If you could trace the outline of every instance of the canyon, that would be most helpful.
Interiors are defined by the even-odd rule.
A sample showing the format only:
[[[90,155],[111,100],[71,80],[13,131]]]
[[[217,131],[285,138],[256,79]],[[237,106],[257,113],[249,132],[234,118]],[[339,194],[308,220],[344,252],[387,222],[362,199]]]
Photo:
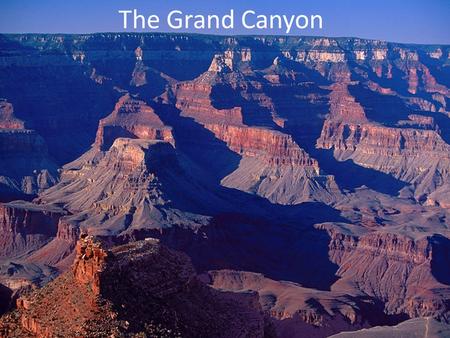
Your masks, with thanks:
[[[100,33],[64,35],[34,34],[0,34],[0,315],[0,337],[102,336],[106,335],[180,337],[318,337],[387,336],[397,332],[422,332],[426,328],[438,337],[445,337],[450,321],[450,110],[450,45],[412,45],[354,38],[248,36],[239,37],[180,34]]]

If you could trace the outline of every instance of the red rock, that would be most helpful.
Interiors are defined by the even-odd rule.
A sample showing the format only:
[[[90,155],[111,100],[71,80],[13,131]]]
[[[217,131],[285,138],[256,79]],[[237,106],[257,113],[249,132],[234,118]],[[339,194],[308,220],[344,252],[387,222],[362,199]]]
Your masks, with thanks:
[[[76,247],[76,258],[73,267],[74,276],[76,281],[80,283],[89,285],[95,295],[100,295],[100,275],[104,267],[108,254],[105,250],[101,248],[101,244],[94,242],[92,238],[86,235],[82,235],[81,238]]]
[[[294,142],[291,136],[283,133],[262,128],[239,126],[220,124],[206,124],[205,127],[213,132],[217,138],[227,143],[229,148],[243,156],[254,157],[261,157],[272,163],[279,165],[286,165],[290,164],[313,168],[318,171],[318,163],[313,159],[302,149]]]
[[[213,107],[210,97],[212,87],[209,83],[195,82],[186,82],[177,84],[173,90],[173,94],[177,100],[177,108],[181,110],[183,115],[195,118],[196,120],[209,123],[217,122],[222,123],[242,125],[242,112],[240,107],[237,107],[229,109],[217,109]]]
[[[171,127],[165,126],[150,106],[146,105],[144,101],[133,99],[128,93],[118,101],[113,112],[107,117],[100,121],[95,144],[105,150],[109,149],[115,139],[121,137],[136,138],[150,140],[162,140],[170,143],[174,143]]]
[[[14,116],[14,110],[12,104],[9,103],[5,100],[1,99],[0,102],[0,128],[5,129],[24,129],[24,122],[18,119]]]
[[[66,336],[108,336],[117,332],[131,335],[140,334],[160,334],[181,335],[185,337],[209,336],[220,337],[263,337],[265,328],[263,315],[254,293],[236,293],[212,290],[197,279],[189,259],[183,254],[171,251],[152,239],[116,247],[110,251],[103,248],[100,243],[88,236],[82,236],[77,247],[77,256],[72,271],[67,272],[43,288],[20,300],[18,310],[0,319],[0,337],[8,337],[11,333],[22,336],[31,333],[41,337]]]

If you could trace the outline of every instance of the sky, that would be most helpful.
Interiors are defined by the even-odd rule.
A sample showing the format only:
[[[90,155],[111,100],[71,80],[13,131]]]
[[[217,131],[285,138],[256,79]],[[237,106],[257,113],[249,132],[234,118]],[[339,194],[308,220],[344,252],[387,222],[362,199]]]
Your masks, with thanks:
[[[240,14],[249,8],[260,14],[311,15],[315,13],[323,17],[323,29],[305,30],[293,30],[292,35],[338,36],[368,38],[407,43],[450,44],[450,0],[278,0],[131,0],[0,0],[0,33],[83,33],[106,32],[133,32],[133,29],[123,30],[123,19],[117,10],[137,9],[141,14],[148,15],[155,14],[161,17],[162,24],[159,31],[178,32],[165,25],[167,13],[176,9],[186,14],[225,14],[233,8],[237,14],[236,21],[240,23]],[[286,32],[275,29],[271,30],[246,30],[238,23],[234,30],[178,30],[201,33],[222,34],[283,34]],[[146,32],[153,32],[147,28]]]

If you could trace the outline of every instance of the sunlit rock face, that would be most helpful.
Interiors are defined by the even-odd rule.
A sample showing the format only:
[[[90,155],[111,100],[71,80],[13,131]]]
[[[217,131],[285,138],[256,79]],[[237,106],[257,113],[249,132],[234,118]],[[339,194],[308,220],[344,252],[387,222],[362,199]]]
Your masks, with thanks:
[[[173,136],[171,132],[171,128],[164,125],[152,108],[145,104],[145,102],[131,98],[129,95],[124,95],[117,103],[113,112],[107,117],[100,121],[95,143],[100,149],[108,150],[116,138],[121,137],[151,139],[165,141],[174,143]]]
[[[0,337],[5,332],[19,336],[24,332],[47,336],[83,336],[90,326],[98,336],[127,332],[163,335],[167,328],[184,336],[319,337],[377,326],[395,325],[409,318],[419,318],[402,326],[433,329],[434,321],[449,322],[450,277],[449,272],[450,144],[448,46],[411,45],[353,38],[331,38],[259,36],[236,37],[157,33],[153,34],[106,33],[81,35],[0,35],[0,298],[7,303],[0,311],[9,310],[15,299],[63,274],[54,282],[18,302],[19,309],[1,320]],[[171,327],[156,310],[145,305],[126,296],[131,290],[139,290],[136,295],[167,301]],[[99,298],[119,305],[119,310],[95,303]],[[54,299],[63,299],[65,307],[59,311]],[[73,317],[75,313],[89,313],[94,317]],[[161,242],[139,242],[152,236]],[[43,312],[50,307],[58,320]],[[100,319],[98,312],[111,314]],[[146,325],[153,320],[162,325]]]

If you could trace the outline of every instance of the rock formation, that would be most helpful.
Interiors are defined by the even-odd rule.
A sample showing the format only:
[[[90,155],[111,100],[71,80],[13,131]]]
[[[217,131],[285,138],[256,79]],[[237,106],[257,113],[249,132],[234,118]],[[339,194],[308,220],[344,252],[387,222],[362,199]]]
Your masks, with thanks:
[[[228,148],[242,157],[238,167],[221,181],[223,186],[234,188],[268,198],[271,202],[283,204],[296,204],[306,201],[320,201],[331,203],[339,198],[340,192],[332,176],[322,173],[316,160],[310,157],[290,136],[279,131],[249,124],[267,124],[276,127],[275,117],[268,114],[267,119],[257,115],[257,109],[262,116],[265,109],[275,110],[270,99],[260,88],[261,84],[256,82],[249,84],[244,80],[245,73],[239,69],[245,61],[238,59],[230,52],[226,52],[222,55],[216,55],[207,71],[194,80],[175,85],[171,95],[176,98],[176,106],[181,112],[181,116],[192,117],[205,128],[213,133],[216,138],[226,143]],[[242,107],[216,108],[219,103],[212,100],[214,91],[217,100],[227,100],[226,94],[232,98],[235,94]],[[225,101],[219,105],[228,105]],[[238,92],[233,94],[227,91]]]
[[[81,169],[70,170],[62,176],[61,185],[48,190],[40,196],[40,203],[62,203],[75,214],[74,219],[85,218],[86,222],[78,220],[77,224],[86,230],[90,229],[93,233],[105,235],[116,235],[128,230],[132,231],[144,228],[151,229],[168,227],[175,223],[196,228],[206,223],[207,216],[182,213],[178,208],[184,208],[192,202],[185,194],[178,195],[180,191],[200,191],[205,189],[195,185],[195,180],[184,172],[184,164],[178,159],[176,151],[171,144],[163,141],[117,138],[111,147],[97,163],[83,163]],[[198,198],[208,204],[217,199],[205,190],[205,196]],[[174,184],[177,188],[177,196],[172,196]],[[206,196],[210,196],[208,203]]]
[[[0,128],[3,129],[24,129],[24,122],[18,119],[14,116],[14,112],[12,104],[8,102],[4,99],[0,100]]]
[[[121,97],[117,103],[113,112],[107,117],[100,121],[95,143],[100,149],[107,150],[112,145],[115,139],[120,137],[135,138],[158,140],[166,141],[170,143],[174,142],[170,127],[164,125],[157,115],[154,112],[152,108],[145,104],[145,102],[131,98],[129,94],[124,95],[126,96]]]
[[[344,84],[334,85],[330,97],[330,115],[324,122],[321,134],[317,141],[317,147],[321,149],[333,149],[335,158],[340,161],[350,160],[363,167],[377,170],[391,175],[398,179],[412,184],[415,198],[420,201],[425,201],[428,195],[432,193],[441,186],[448,184],[449,176],[449,144],[444,141],[438,131],[432,130],[433,121],[423,115],[410,114],[406,123],[399,117],[395,126],[388,125],[393,122],[383,121],[385,125],[381,124],[377,121],[369,121],[362,105],[355,102]]]
[[[36,335],[42,337],[60,336],[73,337],[82,335],[87,337],[116,335],[133,336],[137,335],[199,337],[197,336],[222,337],[264,337],[264,316],[254,293],[236,293],[213,290],[198,280],[189,259],[183,254],[171,251],[152,239],[118,247],[108,250],[91,237],[82,236],[77,246],[77,255],[73,268],[40,290],[18,299],[17,310],[3,317],[0,322],[0,337]]]
[[[0,224],[1,242],[0,257],[15,257],[40,248],[52,238],[56,236],[58,221],[65,214],[61,209],[44,207],[25,202],[16,201],[0,205]]]
[[[331,260],[340,265],[336,275],[342,277],[332,287],[336,290],[349,290],[349,285],[354,283],[356,289],[372,297],[385,300],[385,313],[392,314],[406,314],[410,317],[434,317],[445,321],[449,321],[449,309],[447,305],[450,297],[449,291],[446,286],[448,273],[444,272],[442,263],[450,259],[447,253],[449,244],[446,238],[438,235],[415,238],[386,231],[376,231],[354,235],[335,227],[324,226],[329,232],[331,239],[329,246]]]
[[[0,106],[0,201],[7,201],[28,196],[32,196],[56,183],[58,177],[57,166],[53,160],[49,156],[45,142],[42,137],[32,130],[25,129],[24,122],[15,117],[13,107],[9,102],[2,100]]]
[[[401,321],[420,316],[412,325],[432,330],[435,321],[449,322],[449,239],[450,197],[449,46],[410,45],[355,38],[249,36],[235,37],[180,34],[99,33],[78,35],[0,34],[0,155],[0,285],[0,297],[10,299],[32,292],[18,302],[19,309],[1,318],[3,336],[73,336],[137,334],[178,336],[293,336],[306,333],[319,337],[379,325],[396,325]],[[158,238],[163,244],[188,254],[192,261],[151,240],[133,243],[148,237]],[[193,267],[210,283],[206,285],[196,277]],[[92,241],[95,234],[103,244]],[[139,297],[152,300],[144,304]]]

